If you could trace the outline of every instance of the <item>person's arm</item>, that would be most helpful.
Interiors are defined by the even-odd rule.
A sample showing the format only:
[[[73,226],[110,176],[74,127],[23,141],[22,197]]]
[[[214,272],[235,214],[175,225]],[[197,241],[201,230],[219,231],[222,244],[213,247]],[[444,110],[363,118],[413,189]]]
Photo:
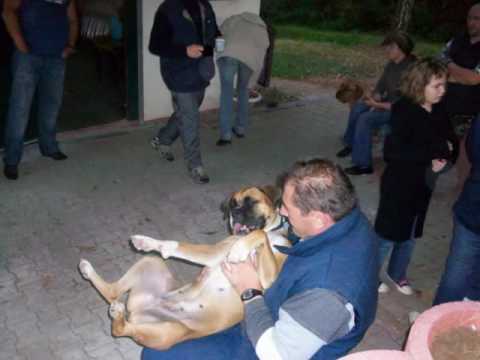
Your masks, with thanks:
[[[78,38],[79,32],[79,23],[78,16],[76,8],[75,0],[72,0],[68,6],[67,11],[67,15],[69,23],[69,32],[68,43],[62,53],[62,56],[64,59],[69,57],[75,50],[75,46]]]
[[[382,73],[379,79],[376,84],[372,94],[371,94],[370,98],[377,101],[380,101],[383,95],[385,94],[386,90],[386,77],[387,69],[389,64],[387,62],[387,64],[384,68]]]
[[[305,291],[290,298],[281,305],[278,321],[274,322],[272,315],[266,305],[262,296],[257,296],[245,304],[245,322],[247,335],[255,349],[257,355],[261,360],[294,359],[306,359],[311,357],[323,346],[345,335],[353,328],[355,321],[353,308],[342,297],[331,291],[317,288]],[[239,294],[250,288],[261,289],[256,268],[255,261],[250,260],[237,264],[225,263],[222,268],[225,274]],[[315,313],[315,317],[310,316]]]
[[[449,82],[460,83],[458,84],[468,85],[472,86],[480,84],[480,64],[473,70],[462,67],[456,64],[451,60],[447,65],[449,73]]]
[[[278,320],[274,322],[270,312],[261,296],[245,305],[245,323],[247,335],[255,349],[257,355],[261,360],[280,359],[290,360],[295,359],[309,359],[324,346],[349,333],[355,324],[353,307],[337,294],[325,289],[316,288],[305,291],[290,298],[280,306]]]
[[[450,52],[454,39],[449,41],[441,52],[438,58],[445,63],[448,69],[449,75],[449,82],[462,84],[465,85],[476,85],[480,84],[480,63],[474,70],[462,67],[455,63],[451,57],[451,53]]]
[[[30,52],[28,47],[21,31],[18,14],[18,11],[22,3],[22,0],[5,0],[2,15],[7,31],[11,37],[15,46],[20,52],[26,53]]]
[[[480,116],[477,116],[472,122],[470,129],[467,135],[465,149],[469,160],[474,168],[480,167]]]
[[[364,100],[364,101],[367,105],[371,107],[379,110],[390,111],[392,103],[384,101],[379,101],[377,100],[373,97],[369,97]]]

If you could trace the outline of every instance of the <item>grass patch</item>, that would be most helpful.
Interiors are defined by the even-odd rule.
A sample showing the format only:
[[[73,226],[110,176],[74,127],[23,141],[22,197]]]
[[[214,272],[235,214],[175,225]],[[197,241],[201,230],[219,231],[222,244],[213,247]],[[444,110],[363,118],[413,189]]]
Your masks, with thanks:
[[[294,25],[280,25],[275,26],[277,38],[285,39],[298,40],[312,42],[326,42],[344,46],[351,46],[361,44],[368,44],[373,45],[378,44],[381,38],[379,35],[355,32],[346,32],[323,30],[315,29]]]
[[[383,38],[383,34],[374,34],[354,32],[327,31],[292,25],[279,25],[275,27],[277,32],[273,68],[273,76],[290,79],[301,80],[319,77],[333,78],[339,75],[352,77],[360,79],[370,79],[377,78],[381,72],[386,61],[379,45]],[[415,50],[415,54],[420,57],[436,55],[444,44],[422,41],[418,41]]]

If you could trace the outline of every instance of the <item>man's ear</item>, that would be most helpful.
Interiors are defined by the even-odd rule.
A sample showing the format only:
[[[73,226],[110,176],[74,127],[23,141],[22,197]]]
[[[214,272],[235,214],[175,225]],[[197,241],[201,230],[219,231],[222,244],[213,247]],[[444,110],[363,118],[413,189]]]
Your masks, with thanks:
[[[315,222],[315,227],[318,231],[319,233],[324,231],[328,228],[334,224],[334,222],[331,216],[327,214],[320,211],[314,210],[312,213],[314,224]]]

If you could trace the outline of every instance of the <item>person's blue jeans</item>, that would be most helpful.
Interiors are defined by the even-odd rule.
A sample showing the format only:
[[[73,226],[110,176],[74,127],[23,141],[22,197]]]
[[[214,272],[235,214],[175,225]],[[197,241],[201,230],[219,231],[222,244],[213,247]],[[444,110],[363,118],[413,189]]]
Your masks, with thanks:
[[[474,233],[461,224],[457,219],[454,219],[454,226],[453,235],[445,267],[433,304],[436,305],[453,301],[460,301],[466,298],[476,301],[480,301],[480,235]]]
[[[225,56],[218,59],[217,62],[219,70],[221,87],[220,108],[219,112],[220,124],[220,138],[226,140],[230,140],[232,136],[232,118],[234,115],[233,107],[234,85],[235,74],[237,77],[236,89],[237,93],[237,112],[235,124],[233,125],[237,133],[244,134],[248,125],[248,99],[249,101],[248,86],[249,80],[253,73],[249,67],[237,59]]]
[[[37,94],[38,111],[36,117],[38,129],[40,150],[42,154],[47,155],[60,151],[56,140],[56,123],[63,99],[65,68],[65,61],[61,58],[33,55],[14,51],[12,59],[12,72],[13,78],[5,131],[5,152],[4,161],[6,165],[18,165],[23,155],[23,148],[24,136],[28,123],[34,95]]]
[[[415,245],[415,241],[413,237],[411,239],[401,242],[394,242],[380,237],[379,242],[379,270],[380,270],[389,253],[391,252],[388,266],[386,271],[388,276],[394,281],[398,283],[403,280],[407,279],[407,271],[413,252]]]
[[[352,148],[352,160],[353,164],[362,167],[368,167],[372,166],[372,134],[374,129],[378,129],[389,124],[390,118],[390,111],[372,110],[369,106],[362,102],[357,102],[352,108],[349,116],[347,128],[344,135],[344,143]]]
[[[185,341],[174,346],[168,350],[163,351],[155,350],[148,348],[144,348],[142,352],[142,360],[187,360],[191,359],[212,360],[229,360],[234,359],[249,360],[257,359],[254,349],[242,329],[240,325],[236,326],[216,334],[201,338]]]
[[[202,162],[200,148],[200,114],[199,109],[203,101],[205,90],[189,93],[182,93],[172,92],[172,101],[174,112],[170,117],[167,124],[159,130],[157,136],[161,145],[171,145],[180,135],[184,150],[184,159],[189,170],[197,167],[202,166]]]

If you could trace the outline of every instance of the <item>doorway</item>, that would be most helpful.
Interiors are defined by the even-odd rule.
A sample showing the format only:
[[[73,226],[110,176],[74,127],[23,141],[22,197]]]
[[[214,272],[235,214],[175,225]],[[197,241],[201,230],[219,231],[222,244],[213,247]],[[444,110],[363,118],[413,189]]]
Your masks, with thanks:
[[[125,14],[123,38],[120,46],[113,48],[103,47],[97,42],[79,37],[76,53],[68,59],[66,72],[63,103],[57,122],[58,132],[73,130],[115,122],[124,119],[139,121],[139,100],[138,73],[139,69],[138,52],[137,19],[137,6],[135,0],[125,0]],[[11,82],[10,60],[13,49],[13,45],[2,20],[0,20],[0,75],[0,148],[3,148],[6,118]],[[37,136],[35,116],[35,102],[34,102],[26,136],[26,141],[35,140]],[[0,0],[0,7],[3,8],[3,1]]]

